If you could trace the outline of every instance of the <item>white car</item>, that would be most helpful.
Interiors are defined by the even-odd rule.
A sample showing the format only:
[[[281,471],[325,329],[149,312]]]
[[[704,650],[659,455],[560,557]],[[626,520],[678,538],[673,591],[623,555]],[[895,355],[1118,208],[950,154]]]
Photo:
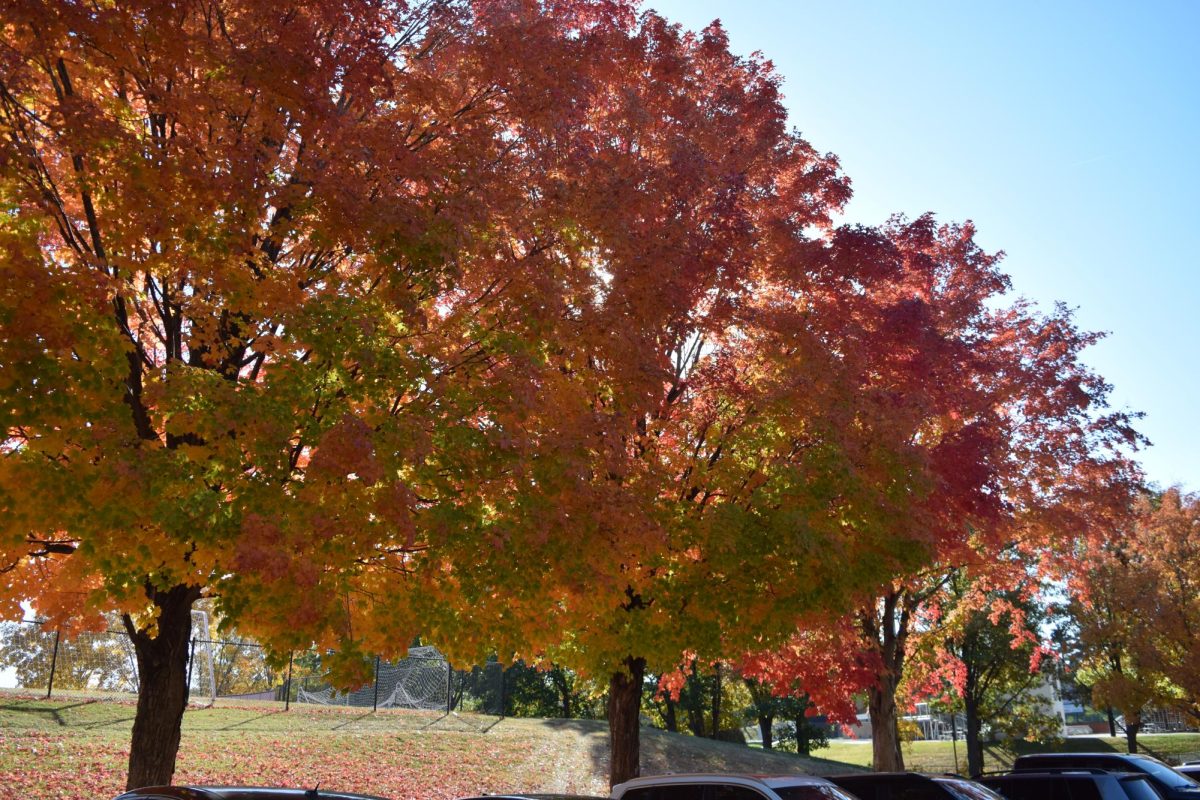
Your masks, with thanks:
[[[858,800],[854,796],[825,779],[808,775],[759,776],[755,775],[699,774],[673,774],[641,777],[613,786],[611,793],[612,800]]]

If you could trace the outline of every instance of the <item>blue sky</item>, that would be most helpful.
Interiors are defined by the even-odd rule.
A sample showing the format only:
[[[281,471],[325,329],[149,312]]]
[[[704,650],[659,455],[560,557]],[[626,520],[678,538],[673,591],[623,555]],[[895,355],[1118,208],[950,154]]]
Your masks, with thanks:
[[[895,211],[914,216],[931,209],[943,220],[974,219],[982,246],[1008,253],[1003,266],[1013,279],[1014,290],[1047,308],[1057,300],[1075,307],[1082,327],[1111,334],[1086,354],[1088,363],[1114,385],[1113,405],[1147,413],[1139,428],[1155,443],[1141,455],[1149,480],[1200,491],[1200,434],[1195,416],[1200,385],[1194,349],[1200,338],[1200,56],[1200,2],[934,2],[918,0],[820,2],[760,0],[648,0],[645,5],[692,30],[720,18],[736,53],[762,52],[777,67],[793,125],[818,149],[837,153],[855,188],[846,220],[878,223]]]

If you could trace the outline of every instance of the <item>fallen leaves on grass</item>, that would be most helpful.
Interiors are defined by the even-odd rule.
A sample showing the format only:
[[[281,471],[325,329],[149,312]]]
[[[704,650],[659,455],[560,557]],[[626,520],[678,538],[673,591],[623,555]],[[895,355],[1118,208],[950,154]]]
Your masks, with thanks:
[[[397,800],[427,798],[440,800],[512,788],[520,778],[517,767],[525,762],[532,749],[528,742],[455,733],[423,735],[367,734],[308,736],[285,738],[249,733],[234,735],[184,737],[174,782],[184,784],[314,786],[373,794]],[[44,798],[48,800],[99,800],[116,796],[123,790],[129,749],[122,736],[67,736],[21,731],[0,733],[0,796],[7,798]]]

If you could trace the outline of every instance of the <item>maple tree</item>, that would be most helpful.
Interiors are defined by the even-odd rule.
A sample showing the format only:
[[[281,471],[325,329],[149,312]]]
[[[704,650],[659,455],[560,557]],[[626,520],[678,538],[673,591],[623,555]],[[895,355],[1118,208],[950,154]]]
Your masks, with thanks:
[[[1200,719],[1200,687],[1195,666],[1196,646],[1193,634],[1200,619],[1193,584],[1195,571],[1200,562],[1200,501],[1175,487],[1160,493],[1143,493],[1131,507],[1126,518],[1117,522],[1109,539],[1092,543],[1081,552],[1079,572],[1070,583],[1074,595],[1071,611],[1079,653],[1078,679],[1090,687],[1095,702],[1121,710],[1129,752],[1136,752],[1143,707],[1152,704],[1175,708]]]
[[[707,329],[676,346],[676,378],[665,385],[657,406],[632,420],[625,447],[603,472],[590,471],[586,491],[608,491],[619,481],[626,503],[641,493],[644,509],[614,528],[647,529],[632,546],[665,538],[667,549],[618,550],[617,577],[585,585],[591,603],[580,603],[565,591],[560,605],[536,610],[553,628],[545,639],[512,643],[533,658],[539,645],[556,660],[596,674],[624,662],[609,683],[613,783],[637,773],[636,718],[644,668],[666,672],[685,657],[711,663],[792,631],[803,613],[848,611],[859,589],[922,559],[924,542],[901,527],[897,501],[921,487],[909,477],[920,469],[919,452],[907,439],[886,435],[902,410],[892,387],[871,385],[866,376],[903,360],[862,352],[874,347],[888,324],[898,339],[911,318],[903,301],[881,322],[872,293],[876,277],[899,270],[901,260],[882,233],[866,229],[842,229],[819,241],[807,241],[795,228],[786,253],[800,269],[754,285],[727,303],[736,313],[725,328]],[[710,326],[721,321],[716,301],[696,320]],[[743,252],[754,258],[754,241]],[[559,642],[559,629],[571,632]]]
[[[906,681],[913,697],[939,698],[953,708],[961,707],[965,718],[964,740],[967,756],[967,774],[980,774],[983,770],[983,723],[1012,735],[1018,732],[1010,722],[1027,722],[1038,711],[1039,699],[1033,693],[1045,679],[1041,672],[1044,658],[1052,657],[1049,645],[1041,640],[1040,629],[1045,617],[1034,585],[1020,585],[1006,590],[974,591],[970,575],[960,570],[952,576],[937,604],[936,619],[927,622],[928,631],[917,652],[911,653],[912,667]],[[1048,718],[1057,731],[1060,721],[1055,715]]]
[[[924,544],[927,556],[915,571],[900,571],[867,594],[856,613],[840,620],[809,620],[816,630],[802,631],[793,643],[775,653],[755,655],[749,671],[775,683],[801,680],[820,708],[848,720],[847,698],[852,690],[866,691],[872,726],[873,763],[876,770],[902,770],[897,697],[922,613],[936,603],[958,569],[967,568],[978,578],[978,591],[1019,584],[1040,561],[1062,573],[1076,537],[1100,535],[1104,523],[1139,479],[1127,452],[1139,443],[1130,415],[1106,410],[1107,385],[1078,359],[1081,351],[1097,337],[1077,330],[1065,306],[1043,316],[1024,302],[1000,305],[1009,281],[998,269],[998,258],[977,247],[972,226],[938,226],[927,216],[908,224],[896,219],[886,229],[903,262],[890,293],[880,288],[873,295],[879,303],[908,309],[909,326],[882,330],[876,354],[881,364],[871,378],[899,392],[913,413],[894,416],[890,431],[920,450],[927,480],[896,513],[901,537]],[[840,642],[834,657],[813,654],[807,638]]]
[[[1124,576],[1126,593],[1139,588],[1133,599],[1138,600],[1134,620],[1142,625],[1142,634],[1135,641],[1143,668],[1170,686],[1168,703],[1200,721],[1200,668],[1196,665],[1200,650],[1196,637],[1200,629],[1200,599],[1197,592],[1196,576],[1200,563],[1200,499],[1173,486],[1157,496],[1146,495],[1140,498],[1132,541],[1124,540],[1117,545],[1135,547],[1142,562]]]
[[[637,39],[651,56],[653,81],[623,87],[623,101],[641,109],[615,143],[635,161],[619,160],[613,177],[649,188],[623,206],[605,206],[599,218],[580,218],[581,228],[634,234],[604,259],[608,279],[595,301],[563,319],[558,344],[528,365],[541,389],[519,419],[493,417],[500,429],[554,421],[559,462],[543,458],[544,447],[521,454],[506,479],[486,486],[491,547],[441,552],[467,580],[444,580],[413,596],[432,630],[455,632],[454,648],[549,660],[608,681],[613,783],[638,773],[638,721],[644,670],[668,671],[688,657],[710,662],[771,632],[791,629],[797,612],[840,604],[856,568],[889,569],[891,560],[913,557],[881,528],[854,522],[883,516],[885,481],[862,476],[906,470],[905,454],[878,447],[856,422],[856,414],[885,415],[887,400],[845,377],[863,368],[856,343],[841,334],[845,307],[862,305],[861,283],[892,267],[860,256],[880,244],[874,231],[849,228],[811,236],[848,193],[834,161],[787,131],[774,75],[764,61],[733,57],[719,27],[687,35],[653,15],[643,16]],[[526,579],[514,584],[508,577],[518,544]],[[610,184],[600,181],[593,189],[604,197]]]
[[[0,469],[2,613],[14,617],[24,599],[66,631],[88,626],[104,610],[119,611],[137,652],[141,690],[130,755],[129,786],[169,781],[178,745],[191,605],[212,596],[222,616],[278,650],[316,646],[337,651],[347,681],[368,654],[401,652],[418,629],[440,630],[464,653],[485,636],[524,635],[499,605],[546,604],[556,584],[538,579],[546,562],[579,580],[616,573],[613,552],[647,531],[641,523],[619,532],[627,485],[584,498],[575,486],[583,470],[598,468],[669,366],[644,363],[644,350],[687,341],[682,313],[747,270],[725,266],[758,211],[751,199],[769,186],[788,203],[767,224],[809,224],[846,193],[832,162],[786,133],[769,78],[728,64],[724,82],[708,82],[702,68],[730,60],[717,36],[691,41],[685,59],[675,30],[653,15],[641,24],[622,2],[377,4],[352,0],[281,8],[250,2],[88,6],[24,1],[5,5],[0,70],[0,269],[0,378],[6,439]],[[587,506],[598,529],[563,524],[564,515]],[[480,550],[500,556],[497,571],[484,570]]]

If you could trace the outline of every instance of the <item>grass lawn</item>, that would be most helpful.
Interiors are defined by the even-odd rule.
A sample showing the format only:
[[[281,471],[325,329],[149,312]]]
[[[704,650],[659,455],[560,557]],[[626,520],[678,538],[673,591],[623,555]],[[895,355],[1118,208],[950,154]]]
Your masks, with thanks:
[[[515,790],[562,791],[607,794],[608,746],[607,725],[602,721],[513,719],[390,709],[373,713],[351,708],[295,706],[285,713],[277,703],[243,703],[191,709],[185,714],[176,783],[290,785],[364,792],[391,798],[438,799]],[[134,704],[65,695],[50,700],[0,691],[0,798],[79,800],[107,800],[123,790]],[[642,741],[642,770],[647,774],[671,771],[831,772],[854,768],[822,760],[760,751],[738,745],[644,729]]]
[[[604,721],[513,719],[435,712],[296,706],[285,712],[279,704],[243,702],[209,708],[192,708],[185,714],[176,783],[286,785],[357,791],[397,799],[439,800],[509,790],[607,794],[608,738]],[[108,800],[123,790],[134,704],[64,694],[51,700],[0,690],[0,800]],[[871,744],[841,740],[807,758],[643,728],[642,735],[642,773],[702,771],[830,774],[869,766]],[[908,768],[934,772],[954,771],[955,765],[951,742],[918,742],[904,746]],[[1200,734],[1140,737],[1151,753],[1178,760],[1200,757]],[[1124,750],[1124,740],[1088,738],[1068,740],[1063,747],[1075,750]],[[1010,765],[1014,752],[995,746],[987,750],[988,770]],[[965,754],[959,742],[959,766],[965,770]]]

